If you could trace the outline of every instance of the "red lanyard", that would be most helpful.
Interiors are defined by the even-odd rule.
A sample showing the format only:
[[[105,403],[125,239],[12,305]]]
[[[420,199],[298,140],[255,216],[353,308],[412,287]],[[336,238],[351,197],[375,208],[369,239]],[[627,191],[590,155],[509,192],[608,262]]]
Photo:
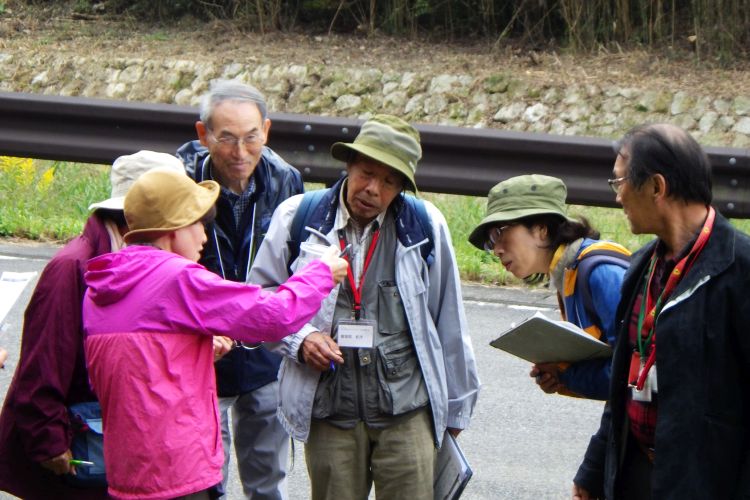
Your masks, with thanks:
[[[651,284],[653,279],[657,257],[655,248],[649,265],[648,278],[645,283],[638,319],[638,325],[637,344],[641,359],[646,358],[646,351],[651,348],[643,368],[639,374],[636,385],[637,390],[642,390],[649,371],[656,359],[656,339],[654,327],[656,319],[660,313],[665,302],[681,279],[689,270],[704,247],[711,233],[715,217],[715,211],[713,207],[709,207],[708,215],[699,235],[689,253],[678,262],[671,273],[665,286],[659,297],[655,299],[651,294]]]
[[[377,244],[379,236],[379,228],[373,232],[372,240],[369,247],[360,277],[360,283],[358,288],[355,282],[350,259],[348,255],[345,257],[350,264],[347,269],[348,278],[352,291],[354,303],[353,304],[353,311],[355,320],[359,320],[361,311],[361,301],[362,291],[365,279],[366,272],[369,266]],[[343,251],[346,246],[345,238],[343,236],[339,238],[340,246]]]

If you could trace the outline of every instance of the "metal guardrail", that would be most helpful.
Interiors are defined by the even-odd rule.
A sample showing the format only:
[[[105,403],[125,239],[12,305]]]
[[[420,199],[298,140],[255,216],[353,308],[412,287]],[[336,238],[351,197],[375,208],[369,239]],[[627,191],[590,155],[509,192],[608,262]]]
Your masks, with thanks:
[[[424,156],[417,174],[417,183],[421,191],[484,196],[494,184],[508,177],[532,172],[560,177],[568,185],[568,203],[598,206],[617,206],[605,179],[610,178],[615,157],[610,141],[596,138],[563,136],[441,126],[422,125],[417,127],[421,134]],[[0,155],[4,155],[108,164],[120,155],[144,149],[173,153],[181,144],[195,137],[194,125],[199,111],[193,107],[15,93],[0,93]],[[305,181],[331,183],[341,176],[342,164],[332,159],[329,153],[330,145],[337,141],[352,141],[361,124],[358,120],[290,114],[271,113],[272,126],[268,144],[302,172]],[[750,150],[707,147],[714,174],[714,205],[729,217],[750,218]]]

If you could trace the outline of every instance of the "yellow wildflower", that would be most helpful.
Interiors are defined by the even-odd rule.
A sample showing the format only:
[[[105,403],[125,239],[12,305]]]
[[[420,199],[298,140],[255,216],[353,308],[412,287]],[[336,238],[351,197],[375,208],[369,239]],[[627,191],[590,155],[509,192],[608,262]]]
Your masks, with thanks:
[[[37,185],[37,190],[42,194],[46,193],[49,189],[53,181],[54,177],[54,168],[48,168],[42,175]]]
[[[30,186],[34,181],[36,171],[34,167],[33,160],[28,158],[4,157],[0,157],[0,170],[13,177],[13,178],[18,185],[24,187]]]

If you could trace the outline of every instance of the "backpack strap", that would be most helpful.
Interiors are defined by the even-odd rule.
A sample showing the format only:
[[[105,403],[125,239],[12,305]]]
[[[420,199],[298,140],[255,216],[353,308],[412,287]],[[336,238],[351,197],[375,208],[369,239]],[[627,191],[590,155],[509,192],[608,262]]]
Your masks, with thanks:
[[[330,214],[320,213],[319,206],[324,196],[329,190],[323,189],[305,193],[294,215],[290,229],[290,238],[287,243],[289,250],[289,258],[287,266],[290,270],[291,264],[297,259],[301,242],[305,240],[306,226],[315,225],[317,229],[326,230],[333,221]],[[423,201],[410,195],[404,195],[403,200],[409,209],[407,213],[415,215],[417,225],[415,237],[419,237],[418,242],[427,237],[428,242],[419,247],[421,255],[429,267],[434,260],[434,247],[432,223]],[[324,227],[318,228],[317,225],[322,223]]]
[[[413,196],[409,195],[404,195],[404,202],[410,206],[412,210],[416,215],[419,226],[423,234],[429,241],[420,247],[420,251],[423,258],[429,267],[434,260],[434,255],[433,251],[434,247],[432,222],[427,212],[424,201]]]
[[[321,189],[304,193],[303,197],[294,215],[290,231],[290,238],[287,243],[290,255],[287,266],[289,268],[299,255],[300,245],[304,239],[305,227],[309,225],[308,223],[315,209],[326,191],[325,189]],[[291,268],[289,272],[291,276]]]
[[[591,245],[585,249],[579,256],[577,260],[577,265],[576,286],[581,294],[585,311],[590,319],[596,319],[599,325],[603,324],[596,311],[593,302],[593,298],[589,282],[590,275],[594,268],[601,264],[605,264],[616,265],[624,269],[628,268],[630,264],[630,254],[627,249],[619,245],[608,242],[599,242]]]

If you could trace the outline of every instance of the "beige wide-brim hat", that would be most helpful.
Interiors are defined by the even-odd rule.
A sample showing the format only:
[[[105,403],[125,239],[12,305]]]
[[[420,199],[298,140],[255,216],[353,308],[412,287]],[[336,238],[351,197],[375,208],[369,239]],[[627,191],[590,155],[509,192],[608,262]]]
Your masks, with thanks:
[[[484,249],[484,245],[487,240],[487,231],[493,226],[506,222],[515,221],[530,216],[547,214],[558,215],[563,219],[567,219],[565,202],[567,195],[567,188],[561,179],[549,176],[536,174],[529,174],[510,178],[495,185],[489,192],[485,217],[481,221],[473,230],[468,239],[471,244],[480,249]]]
[[[403,174],[409,183],[409,188],[416,192],[415,174],[418,163],[422,156],[419,132],[407,122],[395,116],[389,115],[375,115],[364,123],[353,143],[336,142],[331,148],[331,153],[334,158],[346,162],[350,162],[352,151],[360,153],[392,168]]]
[[[133,243],[146,236],[152,237],[186,227],[200,220],[214,205],[220,193],[220,185],[214,181],[204,181],[198,184],[184,174],[165,169],[154,169],[142,175],[132,186],[125,197],[124,204],[124,214],[130,230],[124,237],[125,243]]]
[[[160,168],[185,173],[184,166],[178,158],[170,154],[146,150],[142,150],[133,154],[120,156],[113,163],[110,171],[111,189],[111,196],[107,199],[90,205],[89,210],[103,209],[116,210],[123,210],[125,195],[134,182],[143,174],[155,168]]]

